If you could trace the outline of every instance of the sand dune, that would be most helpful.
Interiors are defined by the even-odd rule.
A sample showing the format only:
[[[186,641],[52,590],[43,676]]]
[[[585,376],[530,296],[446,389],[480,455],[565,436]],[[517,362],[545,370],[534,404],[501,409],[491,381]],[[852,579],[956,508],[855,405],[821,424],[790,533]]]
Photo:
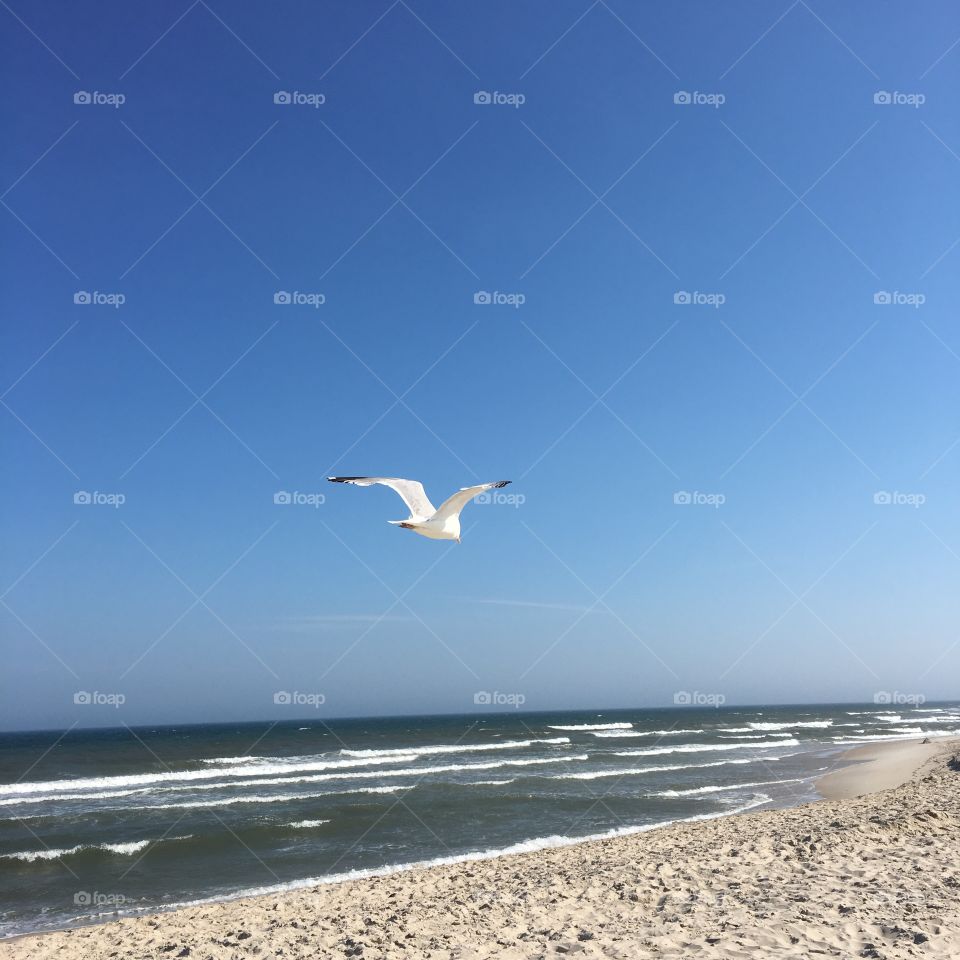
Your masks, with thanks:
[[[960,764],[950,763],[957,743],[899,744],[858,748],[843,757],[850,765],[821,781],[823,792],[836,797],[792,809],[755,812],[711,821],[675,825],[643,834],[479,862],[465,863],[132,919],[0,943],[0,957],[10,960],[190,957],[219,960],[281,956],[290,960],[326,957],[401,958],[546,958],[564,956],[674,960],[751,958],[863,957],[892,959],[960,957]],[[856,795],[885,786],[883,792]]]

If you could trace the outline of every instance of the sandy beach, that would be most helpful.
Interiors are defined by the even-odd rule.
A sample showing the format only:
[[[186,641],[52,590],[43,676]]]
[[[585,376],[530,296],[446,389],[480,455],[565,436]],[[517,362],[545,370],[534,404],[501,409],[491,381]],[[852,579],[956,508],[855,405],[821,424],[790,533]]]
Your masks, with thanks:
[[[960,767],[954,759],[958,741],[929,744],[915,742],[869,745],[847,752],[817,786],[828,799],[791,809],[762,811],[695,823],[676,824],[641,834],[477,862],[438,867],[118,921],[1,943],[0,956],[10,960],[132,958],[362,957],[525,958],[564,956],[627,958],[693,958],[838,957],[897,958],[960,957]]]

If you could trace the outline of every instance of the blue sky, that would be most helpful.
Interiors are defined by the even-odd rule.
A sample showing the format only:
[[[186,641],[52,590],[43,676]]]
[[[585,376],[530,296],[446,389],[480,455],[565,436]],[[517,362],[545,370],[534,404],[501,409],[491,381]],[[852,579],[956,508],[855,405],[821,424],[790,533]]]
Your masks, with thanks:
[[[261,4],[10,4],[3,33],[2,282],[2,638],[3,728],[291,717],[277,691],[323,694],[322,715],[473,711],[477,691],[522,694],[527,709],[671,704],[678,690],[722,694],[730,703],[865,700],[882,690],[955,698],[960,667],[957,578],[960,567],[960,337],[957,326],[960,219],[960,18],[952,4],[766,3],[634,5],[621,2]],[[508,477],[510,500],[467,507],[462,545],[431,542],[388,526],[404,509],[391,491],[327,485],[328,473],[419,477],[437,501],[462,485]],[[73,703],[78,691],[123,695],[122,708]],[[278,491],[325,497],[321,504],[274,504]],[[513,303],[474,303],[479,292],[513,295]],[[308,302],[275,304],[281,290]]]

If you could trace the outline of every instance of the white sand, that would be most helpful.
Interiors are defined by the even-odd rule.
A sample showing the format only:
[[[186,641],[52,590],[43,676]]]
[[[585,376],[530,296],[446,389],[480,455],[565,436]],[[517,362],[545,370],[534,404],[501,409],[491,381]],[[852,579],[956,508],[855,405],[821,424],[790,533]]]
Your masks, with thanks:
[[[934,741],[924,743],[918,739],[904,742],[868,744],[845,752],[841,758],[841,762],[849,765],[828,774],[817,782],[817,789],[826,799],[846,799],[895,787],[907,781],[923,762],[935,756],[943,750],[943,743]]]

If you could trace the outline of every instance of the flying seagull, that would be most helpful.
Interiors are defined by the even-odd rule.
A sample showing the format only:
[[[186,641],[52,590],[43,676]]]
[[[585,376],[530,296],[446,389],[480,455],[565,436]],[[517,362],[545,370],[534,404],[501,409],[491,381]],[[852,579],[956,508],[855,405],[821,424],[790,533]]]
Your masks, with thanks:
[[[505,480],[462,488],[444,501],[437,510],[426,495],[423,485],[418,481],[406,479],[378,477],[327,477],[330,482],[354,484],[360,486],[379,484],[391,488],[402,498],[410,513],[410,517],[405,521],[393,520],[388,522],[432,539],[460,541],[461,530],[459,516],[464,506],[475,497],[485,491],[504,487],[512,481]]]

